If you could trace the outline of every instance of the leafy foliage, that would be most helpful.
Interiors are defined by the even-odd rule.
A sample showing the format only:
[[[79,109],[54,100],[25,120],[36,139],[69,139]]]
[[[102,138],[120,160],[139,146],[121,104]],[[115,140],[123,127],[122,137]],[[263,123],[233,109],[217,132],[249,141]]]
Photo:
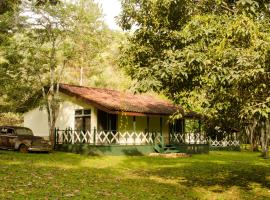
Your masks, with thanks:
[[[180,103],[188,109],[202,112],[208,119],[208,129],[213,131],[215,126],[220,126],[227,131],[234,127],[239,128],[254,119],[264,125],[259,125],[260,130],[267,129],[264,124],[268,124],[270,109],[269,99],[270,84],[269,57],[270,44],[269,9],[269,1],[255,1],[249,0],[227,1],[206,0],[202,1],[186,1],[182,0],[170,1],[163,0],[159,1],[144,0],[128,1],[122,0],[123,12],[120,17],[119,21],[122,28],[134,31],[129,40],[129,45],[123,46],[120,64],[138,82],[137,86],[139,91],[149,90],[160,91],[164,93],[176,103]]]
[[[22,125],[22,118],[20,114],[10,113],[10,112],[8,113],[0,113],[0,125],[4,125],[8,124],[17,125],[19,126]]]

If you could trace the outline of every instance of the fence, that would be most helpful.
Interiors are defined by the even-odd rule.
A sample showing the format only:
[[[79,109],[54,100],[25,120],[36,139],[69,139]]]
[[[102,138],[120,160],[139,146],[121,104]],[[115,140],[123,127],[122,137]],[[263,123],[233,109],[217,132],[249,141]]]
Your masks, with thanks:
[[[220,140],[219,141],[217,137],[216,137],[213,139],[209,138],[209,143],[211,147],[240,147],[240,141],[236,134],[232,134],[230,135],[229,135]]]
[[[161,133],[156,131],[148,132],[142,132],[126,131],[122,132],[118,131],[112,131],[98,130],[94,129],[89,131],[71,130],[72,129],[61,130],[57,129],[55,132],[56,140],[56,144],[80,144],[105,145],[111,145],[115,144],[122,145],[144,145],[163,144],[164,141]],[[212,147],[240,147],[240,142],[236,136],[232,136],[226,137],[219,141],[216,136],[215,140],[207,137],[206,133],[202,132],[192,133],[187,133],[173,132],[169,134],[169,144],[208,144]]]
[[[219,139],[216,137],[213,139],[212,139],[205,134],[207,133],[202,132],[192,133],[188,133],[172,132],[174,133],[170,133],[170,139],[169,137],[170,144],[209,144],[211,148],[212,147],[221,147],[219,148],[228,147],[240,147],[240,141],[237,136],[236,134],[229,134],[225,137],[223,139]]]
[[[183,133],[185,134],[178,132],[173,132],[171,133],[169,138],[170,144],[207,144],[208,142],[208,138],[207,138],[205,133],[204,132],[190,133]]]
[[[88,131],[73,130],[69,129],[63,130],[58,130],[58,128],[55,132],[56,136],[56,144],[79,144],[86,143],[84,144],[103,145],[109,145],[113,144],[126,145],[136,145],[160,143],[160,133],[155,131],[151,132],[141,132],[127,131],[123,132],[115,131],[109,131],[101,130],[99,131],[95,129]]]

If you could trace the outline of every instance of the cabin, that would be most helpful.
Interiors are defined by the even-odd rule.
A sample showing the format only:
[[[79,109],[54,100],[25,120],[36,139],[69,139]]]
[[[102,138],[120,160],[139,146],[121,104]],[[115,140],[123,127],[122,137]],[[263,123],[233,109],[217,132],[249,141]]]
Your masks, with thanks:
[[[135,94],[113,90],[64,84],[59,84],[59,90],[61,102],[58,118],[56,124],[55,137],[56,148],[60,150],[76,152],[86,151],[90,154],[103,154],[119,152],[115,154],[143,154],[155,151],[164,152],[171,150],[175,150],[175,145],[187,145],[191,146],[206,145],[206,140],[200,130],[200,121],[198,115],[193,112],[185,113],[182,107],[175,105],[169,101],[158,98],[159,97],[143,94]],[[44,137],[48,137],[49,131],[46,108],[36,108],[24,114],[24,126],[32,129],[35,135]],[[197,128],[191,132],[186,130],[188,121],[197,122]],[[182,114],[182,118],[171,123],[168,117],[177,112]]]

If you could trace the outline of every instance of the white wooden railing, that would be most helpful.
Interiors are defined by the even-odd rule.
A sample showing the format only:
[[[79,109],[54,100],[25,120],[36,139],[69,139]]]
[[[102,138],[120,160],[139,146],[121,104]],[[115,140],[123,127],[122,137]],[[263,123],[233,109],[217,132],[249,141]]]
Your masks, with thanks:
[[[221,140],[216,139],[218,138],[212,139],[210,137],[209,142],[210,146],[213,147],[239,147],[240,145],[240,140],[235,137],[236,138],[224,138]]]
[[[208,142],[207,138],[205,133],[201,132],[187,133],[173,132],[171,133],[170,134],[170,144],[207,144]]]
[[[55,132],[56,140],[56,144],[79,144],[83,143],[88,144],[102,145],[109,144],[130,145],[153,144],[159,140],[161,134],[160,133],[155,131],[149,132],[142,132],[126,131],[122,132],[118,131],[109,131],[99,130],[101,131],[96,130],[84,131],[67,129],[65,130],[56,130]]]
[[[164,142],[164,138],[163,138],[161,133],[156,131],[146,132],[124,131],[123,132],[117,131],[110,131],[98,130],[94,129],[89,131],[84,131],[76,130],[67,129],[63,130],[55,130],[56,144],[82,144],[105,145],[110,145],[114,144],[123,145],[135,145],[160,144]],[[208,144],[213,147],[218,147],[239,146],[241,142],[235,137],[224,138],[223,140],[214,139],[208,138],[204,132],[190,133],[183,133],[173,132],[169,134],[169,144]]]
[[[173,132],[171,133],[170,134],[170,144],[208,144],[212,147],[227,147],[231,146],[236,147],[240,146],[240,142],[236,135],[229,135],[228,137],[224,137],[222,140],[218,140],[218,138],[212,139],[209,137],[203,132],[185,133]]]

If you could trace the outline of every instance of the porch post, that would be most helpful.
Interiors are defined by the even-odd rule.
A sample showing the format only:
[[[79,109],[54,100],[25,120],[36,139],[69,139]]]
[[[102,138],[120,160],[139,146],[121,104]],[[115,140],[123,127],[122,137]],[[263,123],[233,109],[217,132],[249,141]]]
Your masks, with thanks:
[[[162,147],[164,147],[164,138],[162,130],[163,127],[162,126],[163,121],[161,116],[160,118],[160,127],[161,141]]]
[[[136,116],[133,116],[133,132],[137,131],[136,130]]]
[[[185,127],[185,121],[184,118],[181,120],[182,126],[181,125],[182,130],[181,130],[184,135],[185,129],[184,125]]]
[[[199,131],[201,134],[201,120],[199,120]]]
[[[183,137],[183,139],[184,141],[182,142],[186,143],[186,139],[185,130],[185,120],[184,117],[181,121],[181,130],[182,128],[181,132],[183,133],[181,133]]]
[[[149,127],[150,125],[149,116],[147,116],[147,131],[148,133],[150,128]]]
[[[112,131],[111,119],[111,115],[107,115],[109,116],[109,131]]]
[[[96,128],[95,126],[93,132],[94,130],[93,134],[94,132],[93,137],[93,142],[95,146],[96,142]]]

